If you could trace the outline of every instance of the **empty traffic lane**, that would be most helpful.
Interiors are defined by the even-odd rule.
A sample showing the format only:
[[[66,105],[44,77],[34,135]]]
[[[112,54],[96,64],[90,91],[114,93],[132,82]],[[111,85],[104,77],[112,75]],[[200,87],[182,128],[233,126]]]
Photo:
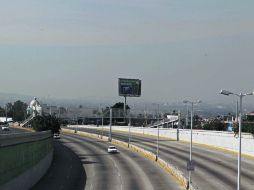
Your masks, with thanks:
[[[163,170],[152,161],[134,152],[118,147],[120,154],[110,154],[106,151],[109,145],[107,142],[89,138],[83,137],[77,135],[71,134],[63,134],[61,141],[62,144],[67,147],[75,153],[79,158],[82,164],[86,174],[86,181],[85,190],[99,190],[103,189],[118,190],[128,190],[132,189],[139,190],[169,190],[167,189],[177,190],[184,189],[176,182],[174,178],[170,176]]]
[[[33,190],[73,190],[84,190],[86,182],[86,174],[82,164],[79,157],[70,149],[61,142],[62,141],[55,140],[54,143],[54,157],[51,166],[46,174],[32,189]]]
[[[192,174],[192,179],[194,187],[199,189],[212,190],[216,189],[225,190],[233,190],[236,188],[237,174],[237,155],[231,153],[218,150],[212,149],[197,145],[193,145],[193,160],[195,161],[196,165],[195,171]],[[186,170],[186,163],[189,158],[189,144],[187,143],[178,142],[173,140],[161,139],[160,142],[160,157],[163,159],[179,168],[187,178],[188,173]],[[254,164],[253,159],[244,157],[242,163],[242,188],[245,190],[254,190]],[[137,135],[131,134],[131,143],[146,149],[155,153],[156,151],[156,137]],[[127,142],[128,142],[128,134],[121,132],[113,132],[113,138]],[[78,129],[89,132],[96,133],[100,133],[100,130],[90,129]],[[104,135],[108,135],[108,132],[104,132]]]

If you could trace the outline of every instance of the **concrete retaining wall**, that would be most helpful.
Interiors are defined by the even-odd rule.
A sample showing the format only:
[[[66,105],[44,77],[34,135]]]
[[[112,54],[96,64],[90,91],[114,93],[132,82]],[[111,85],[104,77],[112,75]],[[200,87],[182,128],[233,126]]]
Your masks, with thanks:
[[[53,155],[53,150],[52,137],[50,132],[40,132],[36,133],[28,133],[5,135],[0,135],[0,156],[1,160],[0,165],[0,189],[11,190],[13,189],[26,190],[30,188],[39,181],[39,180],[46,172],[50,165],[52,161]]]
[[[202,144],[215,147],[237,152],[238,150],[238,135],[236,135],[232,132],[211,131],[201,130],[193,130],[193,142],[195,143]],[[243,133],[242,136],[242,153],[247,155],[254,156],[254,138],[252,134],[247,133]],[[143,128],[131,127],[131,131],[132,133],[136,133],[155,136],[157,135],[157,128]],[[160,129],[160,136],[168,138],[175,139],[177,138],[177,129],[167,129],[163,128],[165,129]],[[180,129],[179,132],[179,138],[181,141],[185,141],[189,142],[190,140],[190,130],[184,129]],[[128,132],[128,126],[112,126],[113,131],[114,130],[118,130]],[[101,129],[101,127],[89,126],[85,126],[81,125],[79,126],[71,126],[74,127],[81,127],[96,128]],[[108,130],[109,126],[103,126],[105,127],[103,128]]]

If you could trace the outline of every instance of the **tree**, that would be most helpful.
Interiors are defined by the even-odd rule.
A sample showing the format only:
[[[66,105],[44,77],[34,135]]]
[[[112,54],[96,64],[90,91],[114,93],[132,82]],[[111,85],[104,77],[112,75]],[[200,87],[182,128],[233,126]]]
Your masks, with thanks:
[[[197,115],[194,115],[193,118],[193,123],[196,128],[200,128],[201,126],[201,122],[202,118]]]
[[[15,102],[14,103],[12,107],[13,111],[13,120],[16,121],[21,121],[25,120],[26,114],[27,104],[19,100]]]
[[[1,117],[5,117],[5,109],[1,107],[0,108],[0,115]]]
[[[3,108],[1,106],[0,108],[0,116],[2,117],[6,117],[6,108],[7,110],[7,117],[13,117],[13,105],[10,103],[6,104]]]
[[[103,116],[104,117],[109,117],[110,115],[110,107],[107,106],[104,110],[103,108],[102,110],[103,114],[102,112]]]
[[[57,118],[53,116],[49,116],[51,115],[47,116],[37,116],[31,121],[31,125],[34,130],[37,131],[42,131],[51,130],[52,133],[58,133],[60,129],[60,124]]]
[[[116,103],[116,104],[112,106],[112,115],[114,119],[115,117],[114,122],[125,122],[125,123],[127,122],[126,117],[128,113],[128,110],[130,110],[130,108],[127,104],[126,107],[126,113],[124,113],[124,104],[123,102],[120,102]]]
[[[215,119],[215,120],[209,122],[203,125],[203,129],[206,130],[213,130],[220,131],[224,131],[226,128],[224,124],[225,123],[223,123],[219,120]]]
[[[60,114],[64,114],[68,112],[67,111],[66,108],[62,107],[59,107],[59,112]]]
[[[8,103],[3,107],[4,108],[0,107],[0,115],[1,117],[5,117],[6,115],[6,110],[7,112],[7,117],[12,117],[13,119],[13,121],[21,121],[25,120],[27,105],[27,104],[19,100],[15,102],[12,104],[13,103]]]
[[[119,102],[115,104],[113,104],[115,105],[111,107],[114,109],[124,109],[124,103],[123,102]],[[126,106],[126,110],[130,109],[130,108],[127,104]]]
[[[7,117],[13,117],[14,113],[13,110],[14,112],[13,105],[12,103],[7,103],[6,105]]]
[[[172,115],[178,115],[178,112],[175,110],[173,110],[172,113]]]
[[[44,117],[40,116],[36,116],[35,119],[34,117],[30,123],[32,128],[36,131],[42,131],[47,130],[47,127],[46,122]]]
[[[93,114],[96,115],[100,112],[97,110],[93,110]]]

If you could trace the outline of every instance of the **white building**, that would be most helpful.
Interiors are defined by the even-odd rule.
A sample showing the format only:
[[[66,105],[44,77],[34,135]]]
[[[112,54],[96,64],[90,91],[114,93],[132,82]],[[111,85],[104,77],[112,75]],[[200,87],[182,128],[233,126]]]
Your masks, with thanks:
[[[0,117],[0,122],[2,123],[7,121],[8,122],[13,122],[13,118],[6,117],[8,118],[4,117]]]
[[[42,108],[38,100],[36,99],[38,98],[34,98],[30,103],[30,104],[27,109],[27,113],[32,115],[34,117],[38,115],[42,115]]]

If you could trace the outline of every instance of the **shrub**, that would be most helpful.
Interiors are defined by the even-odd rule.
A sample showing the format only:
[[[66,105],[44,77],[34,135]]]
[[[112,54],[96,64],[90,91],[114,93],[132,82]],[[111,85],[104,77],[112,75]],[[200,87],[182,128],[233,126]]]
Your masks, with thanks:
[[[51,130],[52,133],[56,133],[59,132],[60,128],[60,124],[57,118],[52,116],[36,116],[31,122],[31,124],[32,128],[36,131],[40,131]]]
[[[245,132],[254,134],[254,123],[243,123],[242,126],[242,132]]]
[[[203,129],[206,130],[210,130],[223,131],[227,128],[225,126],[221,121],[217,120],[213,120],[215,121],[212,121],[203,125]]]

